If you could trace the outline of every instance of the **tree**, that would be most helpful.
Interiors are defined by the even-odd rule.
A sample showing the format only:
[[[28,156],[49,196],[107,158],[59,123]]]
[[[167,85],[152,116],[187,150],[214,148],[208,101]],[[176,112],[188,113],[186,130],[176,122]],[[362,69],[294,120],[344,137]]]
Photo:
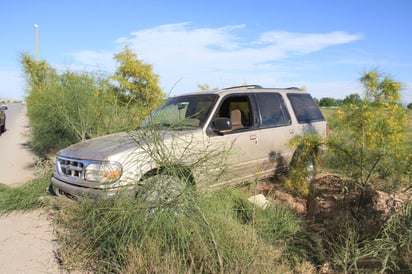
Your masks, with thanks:
[[[349,95],[344,98],[343,103],[344,105],[348,105],[352,104],[353,105],[357,105],[357,106],[361,104],[362,102],[361,96],[359,94],[355,93]]]
[[[144,64],[139,60],[135,54],[126,47],[123,51],[114,57],[120,64],[113,76],[92,73],[76,72],[67,71],[60,74],[45,61],[36,62],[28,55],[22,55],[21,61],[27,81],[27,102],[28,114],[32,128],[31,146],[35,152],[42,156],[73,143],[106,134],[134,129],[147,115],[152,110],[160,103],[165,96],[158,86],[158,76],[152,72],[152,66]]]
[[[361,187],[362,195],[371,182],[378,178],[387,182],[398,183],[403,180],[409,169],[411,158],[410,151],[407,147],[406,140],[407,115],[405,110],[398,102],[400,95],[400,83],[394,81],[389,77],[380,75],[374,71],[365,73],[360,80],[365,90],[365,100],[359,105],[345,105],[338,109],[336,116],[340,121],[337,128],[332,130],[333,135],[330,139],[331,150],[336,154],[335,160],[336,166],[353,178],[357,186]]]
[[[138,105],[147,108],[149,111],[158,106],[159,104],[165,96],[164,94],[158,85],[159,79],[159,75],[152,73],[152,65],[144,64],[143,61],[139,60],[137,54],[134,53],[126,46],[123,51],[115,55],[114,58],[119,64],[119,66],[116,70],[112,78],[115,82],[114,89],[116,95],[124,104]]]
[[[325,98],[321,98],[319,102],[319,106],[322,107],[327,107],[336,106],[336,100],[334,98],[324,97]]]
[[[365,100],[373,101],[376,102],[380,102],[384,101],[389,102],[400,102],[400,94],[401,84],[393,80],[390,76],[379,73],[376,71],[370,71],[364,73],[360,80],[364,86],[365,90]]]
[[[73,72],[69,71],[59,74],[45,61],[36,62],[28,55],[23,55],[21,61],[27,81],[27,111],[31,126],[31,134],[30,147],[41,157],[45,156],[68,145],[101,135],[128,129],[130,124],[128,111],[123,108],[119,107],[113,92],[107,84],[108,80],[107,76],[90,73]]]
[[[341,106],[343,104],[343,100],[341,99],[335,99],[335,106]]]
[[[55,69],[50,66],[46,61],[42,60],[37,62],[32,59],[30,55],[26,54],[21,54],[21,63],[23,66],[23,71],[25,75],[28,86],[28,92],[43,91],[51,84],[56,81],[57,73]]]
[[[92,73],[76,73],[69,71],[59,75],[59,84],[54,91],[56,95],[58,105],[55,105],[55,110],[58,110],[59,114],[58,115],[60,124],[73,134],[76,142],[84,141],[90,138],[98,136],[103,117],[100,115],[109,104],[109,102],[103,103],[99,100],[97,91],[102,84],[98,76]]]
[[[40,156],[46,156],[51,150],[60,148],[71,143],[75,140],[75,136],[65,126],[61,121],[61,106],[66,103],[62,100],[59,92],[56,91],[59,84],[59,77],[55,69],[49,66],[46,61],[35,62],[28,54],[22,55],[21,61],[27,82],[27,112],[31,126],[31,134],[30,147]]]
[[[412,109],[412,103],[410,103],[407,105],[407,109]]]

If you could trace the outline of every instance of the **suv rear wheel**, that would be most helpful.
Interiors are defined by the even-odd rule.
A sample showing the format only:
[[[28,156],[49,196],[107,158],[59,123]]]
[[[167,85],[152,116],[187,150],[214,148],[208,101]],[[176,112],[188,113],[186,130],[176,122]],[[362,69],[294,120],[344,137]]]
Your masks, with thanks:
[[[316,156],[312,153],[307,154],[307,155],[302,152],[303,150],[302,148],[298,148],[295,152],[290,165],[290,168],[295,168],[300,169],[304,172],[306,180],[310,180],[314,179],[317,173],[317,165]]]

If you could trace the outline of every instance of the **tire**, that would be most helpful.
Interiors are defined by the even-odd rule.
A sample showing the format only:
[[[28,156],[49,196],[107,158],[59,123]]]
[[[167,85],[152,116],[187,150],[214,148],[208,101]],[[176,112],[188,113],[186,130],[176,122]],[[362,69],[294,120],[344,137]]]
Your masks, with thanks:
[[[150,214],[161,211],[171,211],[177,213],[186,210],[190,203],[189,202],[192,194],[193,186],[191,176],[180,176],[172,172],[160,169],[148,174],[139,182],[139,186],[137,192],[136,197],[147,209]]]
[[[317,171],[317,165],[316,156],[312,154],[311,154],[307,157],[303,158],[302,155],[302,150],[298,148],[295,152],[290,165],[290,168],[300,168],[304,169],[306,179],[308,180],[312,180],[316,177]]]
[[[50,184],[47,190],[49,194],[53,195],[54,196],[63,196],[62,193],[61,193],[59,188],[51,184]]]
[[[47,191],[50,195],[57,196],[61,196],[57,193],[59,193],[59,190],[56,188],[55,188],[51,183],[47,189]]]

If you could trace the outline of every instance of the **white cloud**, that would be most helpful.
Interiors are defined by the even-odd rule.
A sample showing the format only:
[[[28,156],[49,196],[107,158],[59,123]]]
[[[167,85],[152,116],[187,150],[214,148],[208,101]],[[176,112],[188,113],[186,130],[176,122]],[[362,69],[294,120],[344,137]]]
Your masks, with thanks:
[[[347,33],[340,31],[325,33],[298,33],[275,31],[263,33],[253,38],[241,36],[243,30],[247,29],[245,25],[231,25],[218,28],[194,28],[188,23],[162,25],[148,29],[132,32],[129,37],[122,37],[116,40],[120,48],[126,44],[144,61],[154,65],[155,72],[159,74],[164,87],[170,87],[182,77],[181,85],[195,88],[197,84],[208,83],[212,86],[224,86],[220,83],[252,81],[256,83],[256,79],[272,78],[271,82],[276,82],[280,80],[282,75],[290,73],[291,68],[278,66],[275,62],[292,56],[306,54],[321,50],[331,46],[350,43],[363,38],[361,35]]]
[[[154,72],[160,75],[161,86],[166,92],[178,82],[176,89],[180,92],[193,91],[198,84],[208,84],[213,87],[221,87],[241,84],[245,82],[267,86],[281,86],[285,77],[291,79],[296,72],[297,68],[286,64],[279,65],[280,61],[287,60],[290,56],[303,55],[322,50],[328,47],[350,43],[363,38],[359,34],[350,34],[340,31],[324,33],[297,33],[281,31],[269,31],[261,34],[257,33],[255,37],[246,37],[244,33],[247,28],[245,24],[231,25],[215,28],[193,28],[189,22],[163,25],[133,32],[128,37],[121,37],[116,40],[118,47],[112,51],[100,52],[89,50],[73,54],[74,58],[85,67],[97,68],[108,71],[113,71],[115,66],[113,55],[121,50],[124,45],[128,45],[145,63],[153,64]],[[297,87],[296,80],[292,85]]]
[[[261,35],[261,42],[268,45],[272,48],[279,52],[283,52],[285,55],[290,54],[305,54],[313,52],[318,51],[331,46],[353,42],[362,38],[361,35],[348,34],[344,32],[340,31],[331,32],[327,33],[296,33],[279,31],[277,32],[268,32]]]
[[[218,28],[200,28],[194,29],[187,23],[161,26],[131,33],[131,37],[123,37],[116,40],[120,44],[127,44],[145,59],[149,60],[159,66],[178,68],[182,71],[193,71],[193,68],[202,71],[229,70],[242,71],[266,69],[261,64],[275,61],[299,54],[305,54],[321,50],[327,47],[351,42],[361,39],[361,35],[353,35],[342,32],[316,33],[268,32],[261,34],[258,40],[249,40],[235,33],[247,27],[243,25],[237,25]]]
[[[215,29],[209,28],[190,29],[190,23],[181,23],[179,24],[173,24],[163,25],[153,28],[140,31],[132,32],[130,37],[123,37],[118,39],[117,42],[121,44],[135,44],[140,47],[144,47],[144,44],[154,46],[160,48],[164,48],[165,46],[172,51],[181,50],[185,48],[190,48],[194,49],[205,48],[211,46],[226,50],[232,50],[238,48],[237,37],[230,33],[246,26],[244,25],[239,25],[227,26]]]

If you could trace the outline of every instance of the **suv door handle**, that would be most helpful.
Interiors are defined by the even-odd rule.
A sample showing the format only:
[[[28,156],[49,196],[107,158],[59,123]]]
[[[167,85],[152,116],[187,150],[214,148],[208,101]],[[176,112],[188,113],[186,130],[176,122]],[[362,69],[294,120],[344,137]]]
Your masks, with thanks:
[[[256,140],[257,138],[258,137],[254,134],[252,135],[250,135],[250,140]]]

